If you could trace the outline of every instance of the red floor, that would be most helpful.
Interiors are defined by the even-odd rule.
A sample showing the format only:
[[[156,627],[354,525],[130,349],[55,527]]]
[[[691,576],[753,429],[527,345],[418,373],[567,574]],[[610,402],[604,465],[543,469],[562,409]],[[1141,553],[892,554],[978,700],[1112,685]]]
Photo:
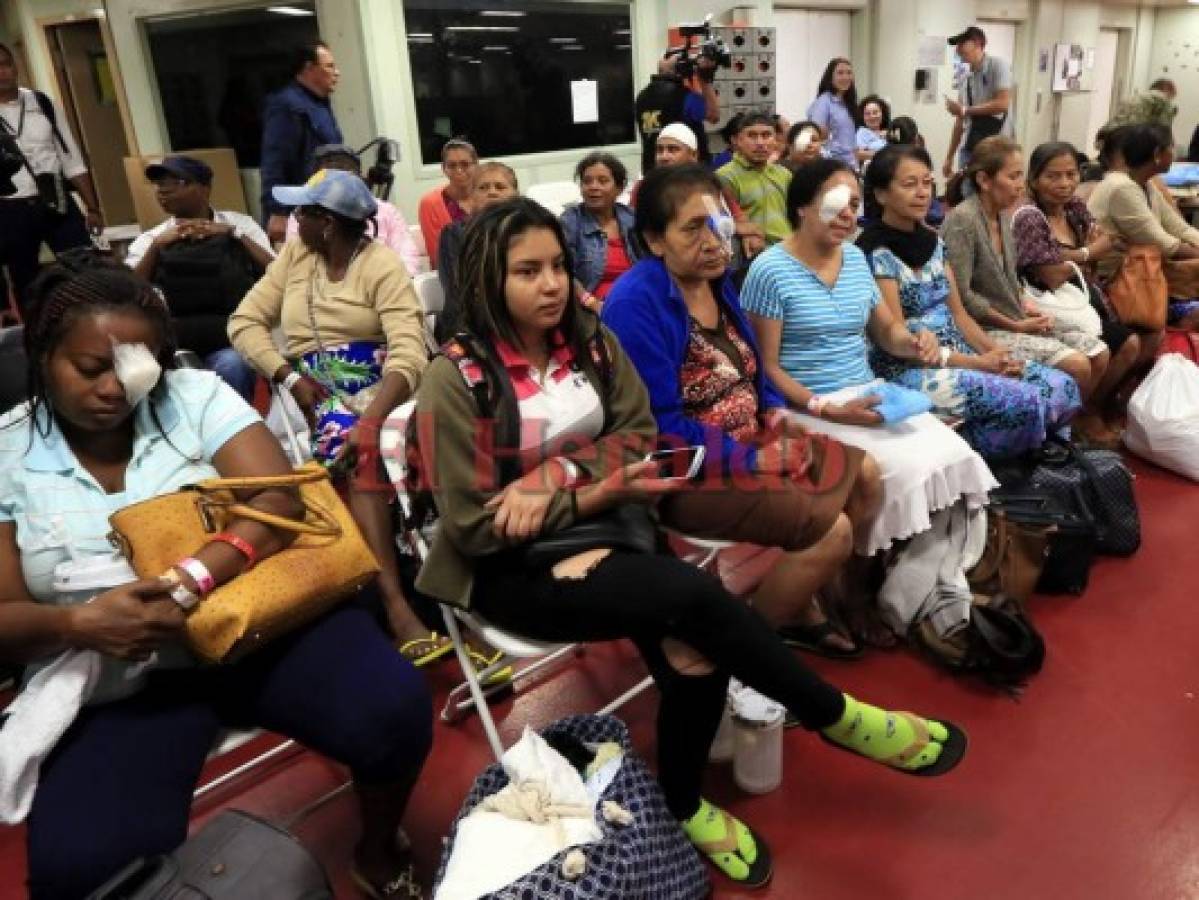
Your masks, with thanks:
[[[817,662],[822,672],[848,690],[877,702],[942,715],[967,728],[972,750],[958,771],[934,781],[904,776],[827,748],[804,732],[788,732],[785,784],[770,796],[748,797],[734,787],[726,769],[711,769],[709,794],[749,821],[772,842],[777,866],[772,886],[756,896],[829,900],[936,898],[944,900],[1075,900],[1178,900],[1199,897],[1199,664],[1194,563],[1198,557],[1199,488],[1167,473],[1141,466],[1137,487],[1144,529],[1144,547],[1134,559],[1099,561],[1085,597],[1036,599],[1033,610],[1048,645],[1047,665],[1019,702],[939,672],[907,652],[876,653],[856,663]],[[432,876],[444,833],[474,775],[489,761],[477,719],[457,726],[438,725],[435,748],[407,818],[423,876]],[[542,725],[562,714],[598,706],[643,675],[633,653],[620,646],[602,646],[575,665],[498,708],[507,739],[527,723]],[[341,784],[341,772],[317,757],[304,752],[214,798],[283,822]],[[344,794],[302,817],[293,828],[333,874],[339,897],[357,898],[344,873],[356,832],[353,800]],[[0,828],[0,900],[23,896],[23,834]],[[652,752],[653,693],[622,711],[642,752]],[[447,663],[433,678],[443,694],[454,667]],[[717,897],[744,896],[716,877]],[[212,813],[211,801],[197,808],[197,821]]]

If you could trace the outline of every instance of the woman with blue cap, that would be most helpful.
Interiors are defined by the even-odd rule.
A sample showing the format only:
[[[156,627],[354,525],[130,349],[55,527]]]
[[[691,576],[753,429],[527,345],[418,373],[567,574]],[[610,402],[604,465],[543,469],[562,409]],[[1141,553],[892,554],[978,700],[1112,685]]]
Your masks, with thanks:
[[[300,240],[288,242],[262,279],[251,289],[229,320],[229,335],[234,347],[264,376],[286,387],[310,422],[313,456],[348,481],[350,509],[383,568],[378,582],[390,624],[404,655],[418,665],[450,652],[450,644],[427,629],[406,602],[396,565],[390,510],[378,450],[378,429],[395,408],[415,394],[427,361],[422,310],[402,261],[386,247],[368,237],[368,224],[377,211],[376,201],[361,178],[349,172],[321,169],[303,186],[276,186],[272,192],[279,202],[296,209]],[[271,334],[280,326],[286,346],[281,352]]]

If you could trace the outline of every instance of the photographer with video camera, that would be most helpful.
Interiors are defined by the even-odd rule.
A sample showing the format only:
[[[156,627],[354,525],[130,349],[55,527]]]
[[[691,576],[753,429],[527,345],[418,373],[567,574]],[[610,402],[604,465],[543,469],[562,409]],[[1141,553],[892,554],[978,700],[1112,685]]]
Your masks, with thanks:
[[[89,232],[98,233],[103,226],[97,196],[88,170],[61,109],[42,92],[19,87],[15,55],[8,47],[0,43],[0,267],[6,267],[16,300],[23,309],[26,288],[39,272],[38,258],[43,241],[56,253],[90,243]],[[78,191],[87,211],[85,220],[70,194]]]
[[[663,128],[677,122],[685,123],[698,138],[698,159],[707,164],[709,153],[704,122],[716,123],[720,116],[719,99],[713,84],[716,68],[731,66],[730,55],[722,42],[712,38],[707,23],[700,26],[683,26],[680,31],[686,43],[683,47],[670,48],[659,62],[659,73],[651,77],[650,83],[638,95],[635,102],[637,124],[643,147],[642,174],[648,173],[654,167],[657,137]],[[698,47],[691,47],[692,36],[700,36],[703,40]]]

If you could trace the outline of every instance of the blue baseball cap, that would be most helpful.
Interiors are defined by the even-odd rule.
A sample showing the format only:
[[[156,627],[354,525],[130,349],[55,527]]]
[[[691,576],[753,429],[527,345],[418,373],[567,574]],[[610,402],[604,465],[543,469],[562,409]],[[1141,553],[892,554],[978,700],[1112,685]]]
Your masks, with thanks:
[[[213,170],[201,160],[186,156],[178,155],[166,156],[159,162],[148,166],[145,170],[145,177],[150,181],[155,181],[167,175],[173,176],[187,182],[198,183],[204,185],[210,185],[213,178]]]
[[[302,186],[275,186],[272,190],[272,196],[280,204],[293,207],[304,206],[317,206],[355,221],[363,221],[375,215],[377,210],[377,203],[366,184],[359,175],[339,170],[321,169]]]

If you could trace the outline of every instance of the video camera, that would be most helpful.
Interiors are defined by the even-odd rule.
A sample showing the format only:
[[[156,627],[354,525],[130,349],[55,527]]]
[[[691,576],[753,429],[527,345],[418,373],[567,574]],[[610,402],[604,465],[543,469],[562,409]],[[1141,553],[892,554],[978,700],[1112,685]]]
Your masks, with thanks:
[[[394,181],[393,168],[400,155],[398,142],[384,137],[377,137],[358,151],[360,157],[372,148],[377,148],[375,163],[368,168],[365,179],[374,194],[381,199],[389,199]]]
[[[16,193],[16,188],[12,178],[25,166],[25,159],[13,137],[5,132],[0,131],[0,197],[6,197]]]
[[[713,37],[711,23],[713,15],[709,14],[701,24],[679,25],[678,30],[684,41],[683,46],[669,48],[664,55],[666,58],[677,57],[675,71],[678,76],[685,79],[691,77],[697,73],[702,80],[711,82],[714,78],[716,68],[730,68],[732,64],[731,53],[721,38]],[[700,68],[697,63],[702,59],[707,59],[714,63],[713,68]]]

